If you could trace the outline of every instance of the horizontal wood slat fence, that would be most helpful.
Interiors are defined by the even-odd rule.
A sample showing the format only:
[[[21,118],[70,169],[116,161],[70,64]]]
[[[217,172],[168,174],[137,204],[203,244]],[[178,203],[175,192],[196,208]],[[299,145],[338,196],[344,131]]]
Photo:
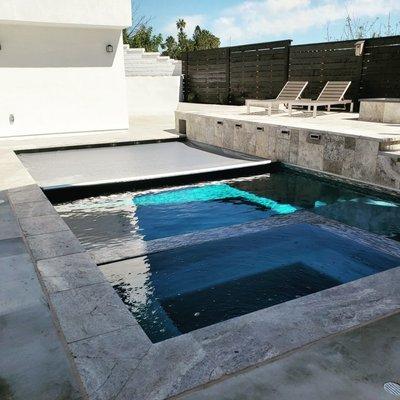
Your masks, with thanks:
[[[353,81],[345,98],[352,99],[356,104],[360,98],[383,97],[400,97],[400,36],[365,39],[362,56],[356,56],[355,51],[356,40],[300,45],[292,46],[290,40],[197,51],[185,53],[183,58],[184,92],[185,101],[212,104],[232,104],[243,105],[246,98],[262,99],[275,98],[287,80],[309,81],[309,85],[303,93],[303,98],[316,99],[327,80]]]

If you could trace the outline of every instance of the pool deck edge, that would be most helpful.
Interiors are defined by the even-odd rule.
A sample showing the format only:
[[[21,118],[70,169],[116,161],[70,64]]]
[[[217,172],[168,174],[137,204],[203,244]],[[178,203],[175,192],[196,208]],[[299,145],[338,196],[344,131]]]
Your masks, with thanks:
[[[27,235],[26,239],[35,260],[40,278],[47,291],[50,304],[90,399],[104,398],[154,400],[163,400],[262,363],[267,362],[327,337],[353,329],[398,312],[400,308],[400,294],[397,283],[400,278],[400,268],[396,268],[331,289],[236,318],[156,344],[152,344],[111,286],[98,273],[99,268],[86,254],[76,237],[56,219],[62,219],[57,214],[52,224],[42,224],[43,229]],[[30,209],[35,201],[46,202],[42,191],[35,184],[27,187],[9,191],[10,201],[14,207],[18,206],[19,219],[26,219],[24,209]],[[66,260],[74,255],[83,259],[80,263],[74,262],[67,269]],[[46,220],[45,215],[34,218]]]

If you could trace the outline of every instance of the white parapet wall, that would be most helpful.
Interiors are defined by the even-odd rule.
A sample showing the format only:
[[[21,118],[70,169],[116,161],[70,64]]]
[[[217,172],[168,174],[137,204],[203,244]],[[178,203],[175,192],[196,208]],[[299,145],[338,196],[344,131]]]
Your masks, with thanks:
[[[135,116],[164,115],[169,115],[173,116],[181,98],[182,76],[132,76],[126,77],[127,85],[128,109],[130,117]]]
[[[0,23],[30,24],[69,25],[74,25],[113,28],[122,28],[131,25],[131,4],[130,0],[0,0]]]
[[[160,115],[170,115],[172,118],[182,98],[182,65],[181,61],[171,59],[168,57],[162,56],[157,52],[147,52],[143,49],[124,46],[125,64],[125,69],[127,85],[128,111],[130,117],[141,116]]]
[[[129,125],[126,92],[122,36],[121,31],[123,27],[130,24],[130,0],[0,0],[0,137],[90,131],[120,130],[127,129]]]

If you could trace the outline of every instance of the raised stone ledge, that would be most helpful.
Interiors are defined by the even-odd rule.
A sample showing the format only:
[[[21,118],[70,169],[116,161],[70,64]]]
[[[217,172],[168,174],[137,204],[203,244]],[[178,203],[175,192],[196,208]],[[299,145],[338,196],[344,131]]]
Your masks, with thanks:
[[[190,140],[214,146],[289,164],[354,180],[382,186],[400,191],[400,174],[393,170],[390,177],[386,176],[385,169],[379,168],[378,157],[380,150],[389,146],[396,146],[400,136],[383,135],[382,139],[377,135],[367,134],[361,136],[357,134],[337,132],[334,126],[329,131],[329,124],[323,129],[321,124],[319,129],[307,127],[280,125],[275,117],[271,123],[267,119],[260,123],[260,118],[249,120],[247,116],[204,113],[189,111],[176,111],[175,115],[177,132],[179,127],[185,125],[185,133]]]

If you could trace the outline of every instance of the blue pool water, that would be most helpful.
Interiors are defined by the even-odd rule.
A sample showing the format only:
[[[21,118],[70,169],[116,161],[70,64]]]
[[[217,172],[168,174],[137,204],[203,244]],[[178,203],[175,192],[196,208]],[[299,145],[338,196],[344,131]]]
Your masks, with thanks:
[[[104,271],[111,280],[114,287],[152,341],[157,342],[238,316],[304,296],[395,267],[400,265],[400,259],[359,244],[346,238],[338,236],[324,229],[306,224],[296,224],[275,229],[161,252],[145,257],[144,268],[137,268],[137,260],[128,260],[104,266]]]
[[[250,192],[237,189],[227,184],[215,184],[192,188],[187,188],[136,196],[133,200],[133,204],[137,206],[136,215],[141,222],[140,227],[146,239],[150,240],[208,229],[233,225],[252,221],[274,215],[283,215],[293,213],[299,209],[288,204],[282,204],[264,197],[255,195]]]
[[[187,246],[109,264],[101,267],[110,282],[154,343],[235,317],[269,307],[383,271],[400,265],[400,259],[360,244],[349,238],[309,224],[305,223],[294,223],[269,230]],[[306,210],[355,227],[400,241],[400,203],[395,199],[288,170],[283,169],[270,175],[248,179],[216,182],[187,187],[169,188],[139,193],[129,192],[89,198],[58,205],[57,210],[87,249],[94,250],[106,247],[112,255],[112,247],[134,241],[132,248],[142,248],[143,241],[166,238],[265,219],[285,216],[288,222],[294,213]]]
[[[220,182],[185,188],[179,188],[148,193],[124,193],[85,199],[58,205],[57,209],[70,227],[87,249],[96,249],[106,246],[111,247],[133,239],[150,240],[215,228],[228,226],[291,213],[304,209],[343,223],[400,241],[400,202],[371,192],[367,193],[351,187],[337,184],[333,181],[322,180],[311,175],[298,173],[287,169],[283,169],[270,175],[251,179]]]

